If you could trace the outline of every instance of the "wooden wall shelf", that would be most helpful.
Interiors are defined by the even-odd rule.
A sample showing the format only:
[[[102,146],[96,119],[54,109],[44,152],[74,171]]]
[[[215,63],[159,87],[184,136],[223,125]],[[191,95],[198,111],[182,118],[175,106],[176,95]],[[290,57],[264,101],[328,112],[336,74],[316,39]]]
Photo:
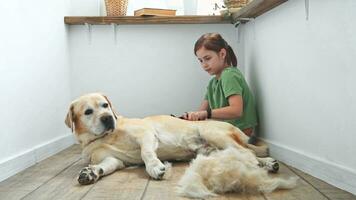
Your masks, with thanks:
[[[87,24],[98,25],[121,24],[234,24],[238,22],[245,22],[252,18],[255,18],[270,10],[279,5],[287,1],[288,0],[254,0],[235,13],[232,14],[231,18],[225,18],[221,16],[163,16],[147,16],[143,17],[139,16],[121,16],[117,17],[97,16],[68,16],[64,17],[64,22],[69,25],[80,25]]]
[[[89,24],[104,25],[113,24],[111,23],[118,24],[230,24],[232,23],[230,18],[226,18],[226,19],[221,16],[169,16],[165,17],[161,16],[147,16],[143,17],[139,16],[131,16],[109,17],[86,17],[76,16],[74,17],[65,17],[64,20],[65,23],[71,25],[78,25],[87,23]]]
[[[232,22],[235,23],[239,21],[245,22],[243,21],[248,21],[248,19],[255,18],[270,10],[287,1],[288,0],[254,0],[248,4],[237,12],[232,14]]]

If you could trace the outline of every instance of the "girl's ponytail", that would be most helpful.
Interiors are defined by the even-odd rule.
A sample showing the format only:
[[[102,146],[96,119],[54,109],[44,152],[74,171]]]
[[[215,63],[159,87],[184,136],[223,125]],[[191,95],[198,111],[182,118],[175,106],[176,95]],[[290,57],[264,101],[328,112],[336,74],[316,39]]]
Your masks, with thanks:
[[[237,58],[231,46],[229,45],[227,45],[227,63],[233,66],[234,67],[238,66],[237,65]]]

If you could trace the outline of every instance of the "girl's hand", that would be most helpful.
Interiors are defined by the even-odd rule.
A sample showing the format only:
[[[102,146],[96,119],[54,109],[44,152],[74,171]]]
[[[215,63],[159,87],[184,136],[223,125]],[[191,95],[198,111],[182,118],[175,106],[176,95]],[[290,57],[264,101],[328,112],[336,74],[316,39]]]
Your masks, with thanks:
[[[196,121],[201,120],[205,120],[207,117],[207,111],[197,111],[195,112],[187,112],[182,116],[185,120]]]

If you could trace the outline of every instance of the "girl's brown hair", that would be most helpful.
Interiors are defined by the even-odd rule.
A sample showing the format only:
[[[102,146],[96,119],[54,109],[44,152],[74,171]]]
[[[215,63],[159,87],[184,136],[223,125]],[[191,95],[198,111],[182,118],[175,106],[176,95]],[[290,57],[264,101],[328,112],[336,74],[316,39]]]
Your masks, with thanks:
[[[226,63],[235,67],[237,66],[237,59],[235,54],[233,50],[229,44],[224,40],[220,34],[216,33],[207,33],[203,35],[196,41],[194,48],[194,53],[196,56],[196,52],[201,48],[204,47],[205,49],[213,51],[217,53],[221,51],[220,50],[224,48],[226,50],[227,54],[225,58]]]

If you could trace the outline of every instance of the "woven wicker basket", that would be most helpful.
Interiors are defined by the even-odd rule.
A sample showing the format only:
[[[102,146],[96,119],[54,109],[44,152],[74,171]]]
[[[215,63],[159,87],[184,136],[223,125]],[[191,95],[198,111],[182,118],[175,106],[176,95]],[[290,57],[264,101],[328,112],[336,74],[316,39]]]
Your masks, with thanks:
[[[127,11],[128,0],[105,0],[105,4],[106,8],[107,16],[125,16]]]
[[[240,8],[245,6],[249,1],[250,0],[224,0],[224,3],[228,9],[235,8]]]

